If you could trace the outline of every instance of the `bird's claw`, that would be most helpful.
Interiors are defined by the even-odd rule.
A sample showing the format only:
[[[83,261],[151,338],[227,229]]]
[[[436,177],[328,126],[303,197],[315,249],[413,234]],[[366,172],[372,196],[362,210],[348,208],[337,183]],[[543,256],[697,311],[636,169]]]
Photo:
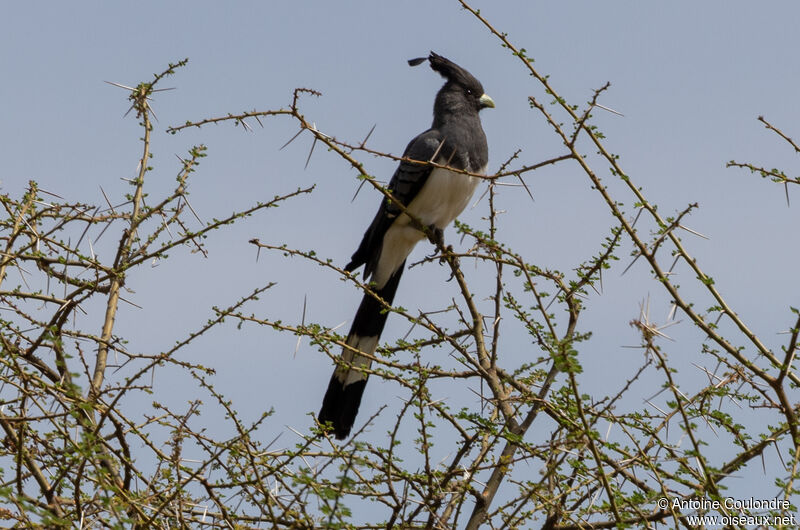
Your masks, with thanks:
[[[445,281],[450,282],[455,276],[455,271],[459,266],[459,258],[453,253],[453,249],[452,245],[448,245],[446,249],[446,254],[440,258],[440,263],[448,262],[448,256],[452,259],[453,269],[452,267],[450,277]]]
[[[444,241],[443,230],[432,224],[427,227],[428,229],[428,238],[431,243],[436,247],[431,255],[427,256],[429,258],[435,257],[440,248],[444,248]],[[444,258],[440,258],[440,260]]]
[[[444,240],[443,229],[439,228],[432,224],[428,226],[429,232],[428,238],[431,243],[437,247],[444,247]]]
[[[445,246],[443,230],[433,225],[428,226],[429,231],[428,238],[432,244],[436,246],[436,250],[428,257],[431,258],[435,257],[437,252],[442,248],[442,253],[439,259],[440,264],[446,264],[449,260],[448,256],[452,257],[453,263],[458,267],[458,258],[453,253],[453,249],[452,245]],[[454,272],[451,272],[451,274],[447,281],[451,281],[454,277]]]

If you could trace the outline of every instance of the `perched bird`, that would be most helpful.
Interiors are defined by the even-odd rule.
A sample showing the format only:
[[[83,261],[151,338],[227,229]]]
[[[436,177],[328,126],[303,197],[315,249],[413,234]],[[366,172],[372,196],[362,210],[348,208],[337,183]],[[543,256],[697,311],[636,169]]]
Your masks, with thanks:
[[[487,141],[478,115],[481,109],[494,106],[493,100],[484,93],[481,83],[467,71],[444,57],[431,52],[427,59],[431,68],[447,79],[435,98],[432,127],[411,140],[403,153],[403,157],[388,186],[391,195],[438,240],[442,239],[443,230],[464,210],[480,180],[476,177],[434,166],[429,163],[477,174],[485,173],[488,160]],[[369,293],[365,293],[355,316],[343,351],[331,378],[318,418],[321,424],[330,423],[337,439],[344,439],[350,432],[357,414],[368,376],[363,370],[371,366],[371,359],[357,352],[373,356],[388,315],[381,301]],[[372,290],[386,304],[392,304],[407,257],[418,242],[426,237],[419,225],[388,198],[384,198],[375,217],[345,269],[352,272],[363,264],[365,277],[370,280]],[[413,67],[427,60],[421,57],[408,62]]]

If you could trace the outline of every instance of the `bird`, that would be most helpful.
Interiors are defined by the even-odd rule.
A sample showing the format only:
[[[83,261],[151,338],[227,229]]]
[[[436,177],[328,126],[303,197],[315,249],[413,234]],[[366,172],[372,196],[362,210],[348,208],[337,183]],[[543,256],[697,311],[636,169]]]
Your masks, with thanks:
[[[432,126],[410,141],[388,186],[389,193],[404,209],[385,197],[345,270],[351,272],[364,265],[364,278],[369,280],[372,293],[365,293],[355,315],[342,352],[332,375],[317,419],[326,432],[332,431],[338,440],[346,439],[352,429],[366,385],[369,367],[388,316],[387,306],[391,306],[408,256],[418,242],[427,236],[420,225],[428,228],[429,239],[443,243],[443,231],[466,207],[481,179],[475,175],[484,175],[488,162],[488,143],[478,114],[483,108],[495,108],[494,101],[484,91],[481,83],[465,69],[444,57],[431,51],[428,57],[409,60],[409,66],[415,66],[428,61],[430,67],[446,80],[435,97]]]

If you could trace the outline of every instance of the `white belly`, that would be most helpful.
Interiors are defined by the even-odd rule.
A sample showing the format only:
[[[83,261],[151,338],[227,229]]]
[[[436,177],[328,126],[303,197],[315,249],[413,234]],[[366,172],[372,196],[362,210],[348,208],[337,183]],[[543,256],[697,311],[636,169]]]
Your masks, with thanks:
[[[480,180],[479,178],[441,168],[435,168],[418,194],[408,206],[408,211],[426,226],[432,225],[443,230],[463,211],[469,202]],[[416,244],[425,237],[423,233],[415,228],[411,223],[411,219],[404,213],[399,216],[388,230],[384,236],[380,258],[372,279],[380,289],[411,252]]]
[[[473,194],[480,180],[479,178],[436,167],[431,173],[422,189],[408,207],[409,212],[420,219],[425,226],[433,225],[443,230],[464,210]]]

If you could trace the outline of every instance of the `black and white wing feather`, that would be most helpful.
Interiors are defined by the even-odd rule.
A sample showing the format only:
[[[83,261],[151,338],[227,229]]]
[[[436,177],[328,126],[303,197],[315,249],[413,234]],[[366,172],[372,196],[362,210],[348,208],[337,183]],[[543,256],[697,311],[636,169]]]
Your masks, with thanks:
[[[442,151],[442,137],[440,131],[431,129],[414,138],[408,145],[403,154],[403,158],[390,181],[387,189],[406,209],[423,187],[434,168],[428,163]],[[402,210],[385,196],[374,219],[366,231],[360,244],[345,269],[350,272],[365,264],[364,274],[366,278],[372,277],[378,264],[385,235],[396,219],[401,214]]]

